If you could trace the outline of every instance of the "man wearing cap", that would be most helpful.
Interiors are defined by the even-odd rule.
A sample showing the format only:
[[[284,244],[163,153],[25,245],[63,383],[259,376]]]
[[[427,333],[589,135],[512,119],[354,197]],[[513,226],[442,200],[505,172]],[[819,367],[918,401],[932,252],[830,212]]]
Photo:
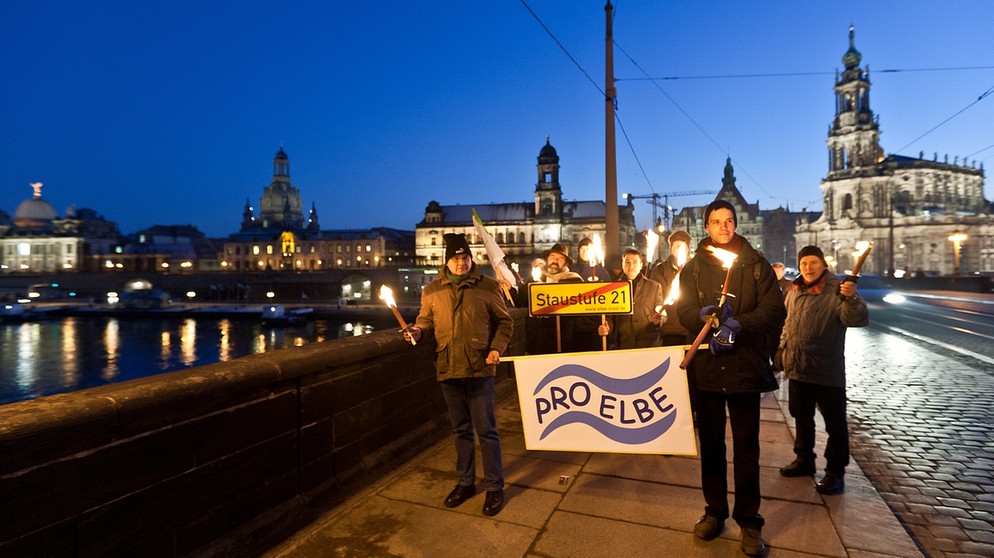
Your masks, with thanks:
[[[497,281],[482,274],[473,260],[468,243],[463,234],[444,234],[446,263],[438,277],[422,290],[420,311],[414,325],[404,333],[405,339],[435,339],[435,368],[453,427],[456,448],[458,483],[443,503],[448,507],[457,507],[476,493],[475,441],[474,432],[479,440],[484,476],[482,488],[487,492],[482,512],[488,517],[497,514],[504,505],[503,478],[500,440],[494,411],[496,366],[510,342],[513,324]]]
[[[590,256],[589,254],[591,247],[593,241],[589,238],[582,238],[578,245],[578,256],[574,271],[586,281],[610,281],[611,277],[607,270],[599,263],[593,266],[590,265],[589,260]]]
[[[726,428],[726,408],[733,438],[734,500],[731,516],[740,527],[741,547],[746,555],[764,555],[766,548],[761,531],[765,521],[760,514],[760,396],[778,388],[771,366],[770,345],[766,333],[781,328],[786,313],[781,292],[769,263],[742,237],[736,234],[737,218],[735,208],[726,200],[716,200],[704,209],[704,225],[708,236],[699,243],[695,257],[686,264],[680,274],[680,295],[676,309],[681,323],[689,332],[700,332],[704,323],[714,317],[720,321],[708,341],[710,351],[699,351],[687,367],[696,384],[695,403],[700,444],[702,487],[706,505],[704,514],[694,528],[695,537],[709,541],[719,536],[729,515],[725,434]],[[717,305],[727,272],[711,250],[712,246],[736,254],[729,278],[727,301],[720,309]]]
[[[812,476],[815,472],[815,409],[820,409],[828,436],[824,456],[826,460],[825,475],[816,485],[816,491],[825,494],[837,494],[844,491],[844,474],[850,458],[846,408],[845,339],[847,327],[863,327],[869,324],[867,304],[858,296],[856,281],[848,277],[840,282],[839,277],[830,271],[821,248],[806,245],[798,253],[800,275],[786,295],[787,318],[781,335],[777,359],[788,380],[789,411],[796,424],[794,451],[797,459],[780,469],[780,474],[787,477]]]

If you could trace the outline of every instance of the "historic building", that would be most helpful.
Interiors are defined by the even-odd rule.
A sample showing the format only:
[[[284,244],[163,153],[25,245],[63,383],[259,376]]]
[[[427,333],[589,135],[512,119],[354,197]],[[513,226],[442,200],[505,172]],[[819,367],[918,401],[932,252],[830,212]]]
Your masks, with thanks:
[[[559,179],[559,155],[548,139],[540,151],[537,165],[538,179],[534,192],[534,202],[467,205],[442,205],[433,199],[426,207],[424,220],[415,226],[415,240],[418,265],[441,266],[444,262],[444,249],[442,236],[447,233],[463,233],[468,238],[478,263],[489,264],[483,245],[474,228],[472,213],[474,209],[509,261],[514,261],[525,267],[534,258],[557,243],[567,244],[575,257],[579,241],[597,234],[602,242],[606,239],[606,203],[600,200],[586,201],[565,201]],[[619,207],[619,237],[622,248],[635,245],[637,239],[632,205],[630,199],[628,205]]]
[[[40,273],[94,271],[99,270],[106,256],[119,248],[120,237],[116,223],[106,220],[91,209],[68,208],[65,217],[59,217],[53,206],[41,197],[42,183],[33,183],[34,194],[18,206],[12,219],[6,214],[0,215],[0,271],[7,273]]]
[[[726,200],[736,209],[737,219],[736,233],[742,236],[771,262],[779,261],[793,267],[796,256],[796,248],[794,238],[796,222],[809,219],[805,212],[793,212],[782,207],[771,210],[761,210],[758,203],[749,204],[737,186],[732,163],[730,158],[726,158],[721,187],[714,199]],[[673,230],[684,230],[691,235],[693,244],[690,249],[695,249],[698,242],[706,236],[704,229],[704,210],[706,206],[684,208],[673,218]],[[667,252],[664,247],[663,252],[664,258]]]
[[[994,270],[994,217],[983,193],[984,168],[959,157],[939,159],[937,153],[929,160],[920,152],[917,158],[885,153],[879,142],[879,119],[871,109],[869,70],[859,67],[862,57],[854,45],[854,30],[849,28],[849,50],[841,58],[846,69],[835,80],[835,115],[827,134],[828,175],[821,182],[824,205],[822,215],[812,222],[801,221],[797,224],[796,245],[817,245],[836,260],[838,272],[852,267],[854,245],[860,241],[874,241],[874,248],[863,269],[866,273],[902,275],[913,274],[945,275]]]
[[[410,231],[387,228],[377,228],[357,230],[321,230],[318,221],[317,211],[313,203],[305,219],[300,191],[290,182],[290,165],[288,156],[281,147],[274,157],[272,182],[263,191],[257,216],[248,200],[244,208],[241,229],[224,241],[217,259],[222,270],[243,272],[275,270],[300,271],[317,271],[337,269],[357,269],[411,265],[414,260],[414,234]]]

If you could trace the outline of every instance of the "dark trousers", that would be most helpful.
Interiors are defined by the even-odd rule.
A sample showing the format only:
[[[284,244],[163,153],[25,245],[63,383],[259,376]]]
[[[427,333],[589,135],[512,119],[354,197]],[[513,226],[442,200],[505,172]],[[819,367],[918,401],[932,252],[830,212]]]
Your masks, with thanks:
[[[799,459],[815,462],[815,412],[816,408],[821,412],[828,436],[824,456],[827,462],[825,472],[837,476],[843,476],[850,460],[845,388],[814,384],[797,380],[788,380],[789,413],[795,419],[796,431],[794,451]]]
[[[731,427],[733,444],[734,505],[731,516],[741,527],[762,528],[764,520],[759,513],[760,501],[759,430],[760,426],[760,393],[730,395],[706,391],[697,391],[697,403],[698,427],[701,449],[702,484],[706,505],[705,513],[723,519],[729,517],[725,434],[726,424],[726,406]]]
[[[495,377],[482,377],[480,378],[462,378],[447,380],[440,383],[442,393],[447,405],[453,429],[457,457],[456,470],[459,478],[457,484],[464,486],[475,486],[476,467],[475,462],[476,440],[473,435],[479,440],[484,476],[482,488],[487,491],[495,491],[504,488],[500,440],[495,417]]]

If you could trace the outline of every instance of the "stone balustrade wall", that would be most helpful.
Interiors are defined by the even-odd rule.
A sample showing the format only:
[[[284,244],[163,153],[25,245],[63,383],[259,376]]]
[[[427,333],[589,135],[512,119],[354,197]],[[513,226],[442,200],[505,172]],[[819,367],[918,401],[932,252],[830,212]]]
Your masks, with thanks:
[[[393,330],[308,345],[101,387],[0,406],[0,556],[198,556],[251,555],[281,539],[447,435],[451,430],[432,366],[432,347],[425,343],[412,348]],[[513,391],[512,366],[506,362],[498,367],[498,395]],[[523,354],[524,311],[514,310],[516,328],[511,354]]]

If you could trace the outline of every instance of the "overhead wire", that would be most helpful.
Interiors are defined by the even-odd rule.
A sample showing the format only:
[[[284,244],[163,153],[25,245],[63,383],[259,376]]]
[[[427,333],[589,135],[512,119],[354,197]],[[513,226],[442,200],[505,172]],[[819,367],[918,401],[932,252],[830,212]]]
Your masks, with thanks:
[[[730,150],[724,148],[671,96],[659,85],[658,81],[692,80],[701,79],[732,79],[809,76],[818,75],[833,75],[834,72],[794,72],[739,74],[726,74],[695,76],[669,76],[660,78],[651,76],[614,40],[613,44],[645,77],[635,78],[614,78],[615,81],[651,81],[660,93],[665,97],[712,143],[724,154],[730,158]],[[522,4],[545,31],[602,96],[608,97],[604,91],[527,3],[525,0],[520,0]],[[894,152],[901,152],[984,99],[994,93],[993,86],[974,101],[916,138],[906,145]],[[617,99],[613,99],[615,118],[643,176],[652,192],[655,191],[624,126],[617,108]],[[893,69],[875,70],[878,73],[979,70],[994,69],[994,66],[960,67],[908,69]],[[789,200],[785,198],[774,198],[739,162],[738,170],[750,178],[771,199],[785,199],[785,201],[798,201],[804,203],[816,203],[816,200]],[[994,147],[992,144],[966,157],[973,156]]]
[[[944,120],[899,149],[894,151],[896,153],[902,151],[914,144],[929,134],[950,121],[987,97],[994,93],[994,86],[993,86],[977,97],[977,99]]]

